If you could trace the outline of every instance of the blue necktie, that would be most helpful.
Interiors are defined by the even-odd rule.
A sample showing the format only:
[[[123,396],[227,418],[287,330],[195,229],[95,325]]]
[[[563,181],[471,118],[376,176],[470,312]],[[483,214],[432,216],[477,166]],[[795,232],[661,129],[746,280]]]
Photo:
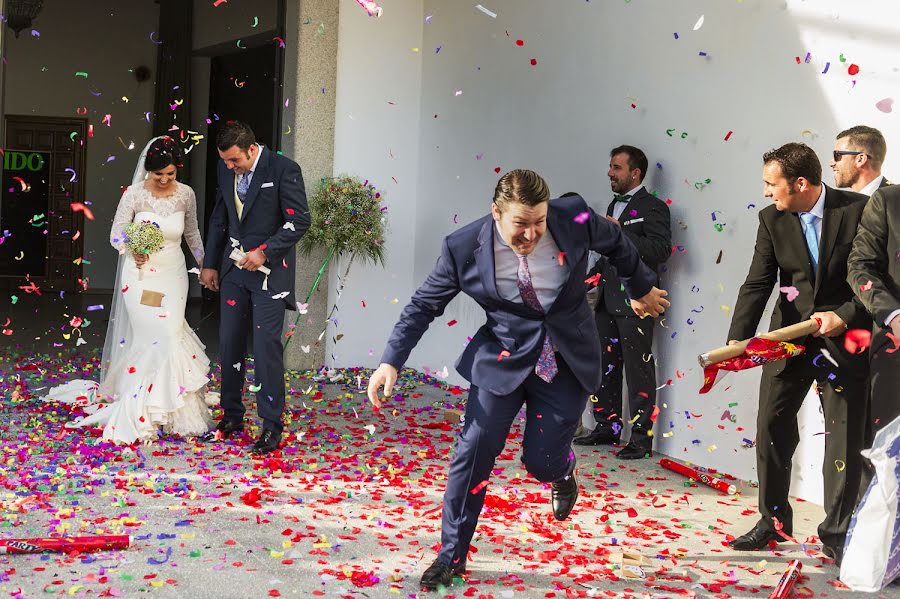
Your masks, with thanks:
[[[818,261],[819,255],[819,241],[816,233],[815,224],[818,218],[814,213],[800,213],[800,218],[804,224],[804,235],[811,260],[814,276],[817,272]]]
[[[241,177],[237,183],[237,194],[241,202],[244,202],[249,188],[250,183],[250,179],[249,172]]]

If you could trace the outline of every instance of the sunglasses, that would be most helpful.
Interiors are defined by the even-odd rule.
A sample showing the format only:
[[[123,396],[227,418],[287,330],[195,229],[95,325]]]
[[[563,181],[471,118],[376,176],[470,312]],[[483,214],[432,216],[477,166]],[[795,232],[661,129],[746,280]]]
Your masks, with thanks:
[[[833,158],[835,162],[839,162],[844,155],[856,155],[863,154],[866,152],[858,151],[841,150],[833,151]]]

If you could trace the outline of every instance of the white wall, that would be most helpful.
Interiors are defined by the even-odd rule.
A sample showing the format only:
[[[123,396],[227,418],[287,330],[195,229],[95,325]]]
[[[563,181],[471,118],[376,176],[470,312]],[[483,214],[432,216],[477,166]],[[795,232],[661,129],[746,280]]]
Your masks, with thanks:
[[[495,20],[468,3],[429,0],[417,23],[408,4],[385,2],[382,19],[370,19],[349,0],[342,5],[337,150],[341,169],[367,176],[386,188],[391,209],[388,268],[354,270],[342,303],[337,365],[375,365],[398,312],[434,264],[443,235],[486,213],[497,176],[493,169],[532,168],[546,176],[555,195],[578,190],[598,209],[610,200],[606,166],[610,147],[626,142],[643,148],[651,160],[647,186],[671,201],[674,243],[681,247],[670,260],[663,280],[674,302],[657,339],[660,384],[671,378],[674,385],[661,391],[657,433],[662,453],[753,479],[755,454],[741,440],[754,438],[759,372],[735,374],[705,397],[696,394],[703,380],[695,356],[724,343],[733,305],[750,263],[760,208],[767,204],[761,189],[761,153],[789,141],[807,141],[822,158],[827,183],[834,182],[826,163],[837,131],[862,122],[882,129],[890,145],[900,134],[895,115],[878,112],[874,103],[893,94],[898,80],[897,9],[889,0],[848,3],[835,1],[627,3],[610,1],[560,3],[496,0],[483,4],[498,15]],[[408,363],[412,367],[451,368],[466,339],[485,319],[470,300],[455,300],[424,338]],[[816,406],[806,402],[797,492],[813,500],[820,496],[821,434],[823,426]],[[418,153],[418,190],[389,181],[403,163],[388,159],[389,149],[403,161]],[[421,117],[415,123],[416,78],[408,63],[421,56]],[[900,151],[888,153],[885,174],[900,180]],[[862,68],[854,86],[846,68],[852,61]],[[712,212],[724,230],[713,228]],[[692,31],[702,14],[705,23]],[[407,30],[397,20],[410,19]],[[722,419],[726,410],[737,420]]]
[[[158,26],[158,7],[152,0],[72,2],[48,0],[33,26],[41,35],[35,38],[27,28],[18,37],[6,35],[5,113],[41,116],[77,117],[76,109],[84,107],[95,136],[88,140],[86,172],[78,174],[86,179],[86,201],[91,201],[95,220],[86,220],[83,233],[86,263],[83,271],[92,288],[112,289],[117,255],[109,244],[109,230],[123,186],[130,185],[137,159],[151,132],[151,126],[143,115],[153,109],[157,48],[149,36]],[[139,85],[130,70],[140,65],[150,66],[152,74],[149,80]],[[110,127],[101,122],[106,114],[112,115]],[[75,76],[75,72],[87,72],[89,77]],[[133,140],[135,147],[130,151],[126,149]]]
[[[422,53],[412,50],[422,46],[423,8],[422,1],[390,0],[382,3],[385,14],[380,19],[372,18],[353,0],[341,0],[338,57],[334,170],[335,174],[345,173],[367,179],[384,193],[389,225],[385,267],[357,264],[351,272],[337,312],[341,332],[346,336],[335,345],[329,341],[327,353],[342,365],[369,365],[377,362],[397,315],[414,288],[414,260],[417,236],[416,215],[421,203],[418,183],[419,169],[419,133]],[[329,305],[335,301],[338,272],[343,273],[345,263],[341,259],[330,272]],[[444,235],[441,230],[425,230],[425,235]]]

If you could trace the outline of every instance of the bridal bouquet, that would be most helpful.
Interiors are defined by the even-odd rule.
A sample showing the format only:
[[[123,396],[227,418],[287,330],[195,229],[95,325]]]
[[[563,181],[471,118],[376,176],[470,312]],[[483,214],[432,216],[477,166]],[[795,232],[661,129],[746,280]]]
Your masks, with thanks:
[[[158,251],[162,248],[164,237],[159,225],[150,221],[145,220],[139,223],[131,223],[126,226],[124,231],[123,242],[126,249],[133,254],[144,254],[149,255]]]

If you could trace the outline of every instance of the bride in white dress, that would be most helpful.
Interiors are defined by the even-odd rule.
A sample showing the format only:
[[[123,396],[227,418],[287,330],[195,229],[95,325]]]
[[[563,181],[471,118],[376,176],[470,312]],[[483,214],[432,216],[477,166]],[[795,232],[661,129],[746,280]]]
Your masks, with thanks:
[[[158,137],[149,142],[139,159],[132,184],[121,197],[111,230],[111,243],[120,253],[109,326],[103,352],[100,381],[73,381],[50,390],[46,400],[83,405],[89,415],[68,425],[82,427],[103,425],[103,439],[121,444],[156,441],[158,429],[183,436],[198,436],[211,428],[211,416],[205,399],[210,361],[204,351],[205,347],[185,321],[185,308],[188,291],[188,274],[181,246],[183,236],[198,264],[202,265],[203,249],[197,221],[196,198],[192,188],[175,180],[182,153],[176,142],[168,137]],[[149,256],[129,254],[123,242],[126,225],[148,221],[158,225],[164,236],[163,248]],[[159,308],[141,300],[145,290],[163,294]]]

